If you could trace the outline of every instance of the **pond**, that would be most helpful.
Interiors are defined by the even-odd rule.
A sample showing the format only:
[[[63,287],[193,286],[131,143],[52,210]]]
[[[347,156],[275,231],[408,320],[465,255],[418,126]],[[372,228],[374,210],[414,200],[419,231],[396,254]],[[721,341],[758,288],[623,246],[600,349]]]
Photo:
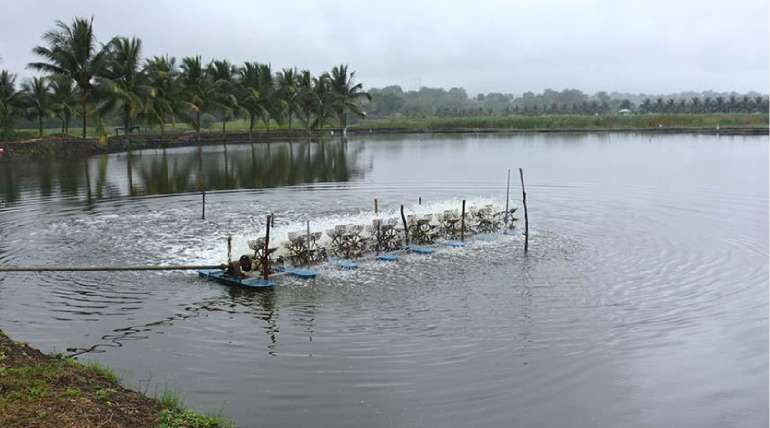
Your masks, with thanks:
[[[520,235],[469,241],[465,249],[441,248],[430,256],[409,255],[396,264],[365,262],[354,272],[324,267],[316,280],[281,278],[274,291],[254,293],[199,280],[193,272],[0,274],[0,329],[47,352],[77,352],[116,368],[128,385],[151,393],[166,389],[180,390],[188,405],[204,411],[222,412],[243,426],[714,426],[763,426],[768,420],[768,137],[625,134],[518,134],[477,136],[369,136],[340,141],[194,147],[112,154],[65,161],[22,161],[0,163],[0,265],[122,265],[176,263],[220,263],[226,256],[226,236],[232,235],[238,252],[263,229],[266,213],[275,212],[278,237],[309,223],[314,230],[371,221],[375,197],[386,215],[395,215],[402,203],[408,213],[458,209],[464,198],[470,205],[505,204],[507,168],[512,170],[511,204],[521,207],[517,167],[523,167],[530,217],[530,251],[525,256]],[[206,219],[201,219],[201,187],[206,187]]]

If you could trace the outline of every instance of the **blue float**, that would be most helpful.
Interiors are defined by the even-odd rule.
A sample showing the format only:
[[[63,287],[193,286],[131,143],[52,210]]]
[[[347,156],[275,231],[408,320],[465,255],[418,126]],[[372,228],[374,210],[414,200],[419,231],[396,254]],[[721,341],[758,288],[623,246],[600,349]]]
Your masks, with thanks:
[[[420,254],[426,255],[431,254],[433,253],[433,249],[428,247],[414,246],[416,247],[410,247],[410,250],[415,253]]]
[[[241,278],[226,274],[224,270],[219,269],[198,270],[199,277],[215,281],[223,285],[236,286],[254,289],[266,289],[273,288],[276,284],[272,281],[259,278]]]
[[[358,264],[352,261],[348,260],[340,260],[336,262],[336,266],[342,269],[349,270],[354,270],[358,268]]]
[[[465,246],[465,243],[461,241],[447,241],[447,246],[454,248],[461,248]]]
[[[376,258],[377,260],[391,262],[395,262],[399,261],[399,257],[396,255],[388,254],[384,254],[382,255],[378,255]]]
[[[306,269],[290,267],[285,269],[284,272],[289,275],[304,279],[311,279],[315,278],[318,274],[317,272],[309,269]]]

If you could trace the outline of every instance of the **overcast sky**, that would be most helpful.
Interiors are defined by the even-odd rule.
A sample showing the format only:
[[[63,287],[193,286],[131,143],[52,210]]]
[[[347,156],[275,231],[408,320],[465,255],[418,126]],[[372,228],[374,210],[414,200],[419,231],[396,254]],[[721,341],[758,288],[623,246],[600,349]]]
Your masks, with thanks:
[[[768,91],[768,0],[552,0],[508,1],[463,0],[299,1],[222,0],[124,1],[3,0],[0,15],[0,66],[28,77],[32,72],[23,68],[34,59],[31,50],[57,18],[69,22],[75,16],[94,16],[97,35],[102,42],[116,34],[142,37],[145,56],[169,53],[178,57],[199,54],[207,59],[223,57],[237,63],[247,60],[273,63],[274,69],[293,65],[318,73],[338,63],[348,63],[367,88],[398,84],[408,90],[419,86],[464,87],[471,93],[496,91],[519,93],[529,90],[576,88],[589,92],[608,91],[659,93],[687,90]]]

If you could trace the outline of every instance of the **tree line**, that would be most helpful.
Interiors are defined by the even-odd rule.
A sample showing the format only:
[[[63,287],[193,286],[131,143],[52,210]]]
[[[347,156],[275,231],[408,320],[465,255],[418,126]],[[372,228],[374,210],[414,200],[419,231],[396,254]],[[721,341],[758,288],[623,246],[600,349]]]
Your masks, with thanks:
[[[56,22],[55,28],[42,35],[42,44],[32,49],[39,61],[29,63],[28,68],[45,73],[42,77],[33,77],[17,85],[17,76],[6,70],[0,70],[0,125],[5,135],[12,131],[17,120],[36,120],[39,135],[43,134],[44,121],[54,116],[59,122],[62,134],[68,134],[73,119],[80,120],[84,138],[90,122],[103,134],[106,121],[119,121],[127,134],[138,122],[159,127],[163,134],[166,125],[182,121],[188,123],[199,133],[206,118],[221,120],[223,133],[229,120],[239,117],[248,118],[250,133],[261,120],[269,129],[271,122],[291,126],[296,118],[308,132],[336,118],[341,129],[347,125],[348,115],[362,116],[361,102],[371,98],[355,80],[355,73],[342,64],[318,76],[313,76],[310,71],[287,68],[274,72],[269,63],[246,62],[238,66],[223,59],[204,62],[201,56],[183,57],[180,62],[168,55],[142,59],[142,39],[117,36],[101,45],[94,36],[93,18],[75,18],[69,25],[61,21]]]
[[[69,134],[71,124],[80,123],[84,137],[90,122],[102,136],[105,125],[119,123],[127,134],[138,123],[159,128],[162,134],[167,125],[185,121],[197,132],[219,120],[225,133],[228,121],[238,118],[247,118],[250,133],[260,121],[268,130],[272,123],[292,127],[296,120],[309,132],[335,120],[340,129],[364,116],[376,118],[399,117],[413,118],[530,115],[603,115],[623,113],[703,114],[716,113],[768,113],[768,97],[756,93],[740,94],[730,93],[694,92],[657,96],[600,92],[590,95],[576,89],[545,90],[541,93],[526,92],[520,95],[491,93],[469,96],[463,88],[427,88],[405,91],[399,85],[365,91],[345,64],[314,77],[310,71],[287,68],[274,72],[269,63],[245,62],[237,66],[222,58],[206,62],[199,56],[182,57],[180,61],[167,55],[142,58],[142,39],[116,36],[103,45],[97,41],[93,31],[93,19],[75,18],[69,25],[58,20],[54,28],[42,35],[42,44],[32,49],[39,61],[28,63],[28,68],[44,73],[17,84],[17,75],[0,69],[0,129],[6,137],[18,123],[37,128],[42,136],[44,127],[59,126],[62,134]]]
[[[469,96],[463,88],[452,88],[448,90],[424,87],[417,90],[404,91],[399,85],[370,90],[372,100],[366,108],[371,117],[387,117],[398,116],[418,118],[437,116],[442,117],[456,117],[559,114],[572,115],[597,115],[616,114],[623,109],[633,113],[705,114],[712,113],[768,113],[768,98],[756,93],[739,95],[708,92],[674,94],[667,96],[654,96],[600,92],[590,95],[576,89],[565,89],[561,91],[547,89],[541,93],[525,92],[519,96],[501,93],[491,93]]]

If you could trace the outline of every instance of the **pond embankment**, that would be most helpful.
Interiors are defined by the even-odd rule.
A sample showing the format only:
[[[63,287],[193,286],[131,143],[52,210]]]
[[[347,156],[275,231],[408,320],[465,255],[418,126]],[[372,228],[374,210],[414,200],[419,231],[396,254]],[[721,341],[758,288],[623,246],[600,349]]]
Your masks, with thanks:
[[[117,377],[110,369],[93,363],[82,364],[70,358],[47,355],[23,343],[14,342],[0,329],[0,426],[5,428],[20,427],[85,427],[212,427],[229,426],[222,418],[200,414],[181,408],[179,397],[170,393],[164,393],[159,400],[121,386]]]
[[[308,134],[305,130],[276,129],[271,131],[218,133],[214,132],[193,133],[141,134],[128,136],[113,136],[103,139],[92,138],[48,137],[20,141],[0,142],[0,159],[40,157],[45,158],[69,157],[155,148],[166,148],[199,145],[259,143],[286,141],[307,141],[307,139],[334,138],[343,134],[340,129],[325,129]],[[414,134],[515,134],[538,133],[629,133],[730,135],[768,135],[768,127],[727,126],[722,128],[708,127],[594,128],[546,128],[538,129],[449,127],[445,128],[427,127],[393,127],[351,128],[347,130],[346,135],[391,135]]]

